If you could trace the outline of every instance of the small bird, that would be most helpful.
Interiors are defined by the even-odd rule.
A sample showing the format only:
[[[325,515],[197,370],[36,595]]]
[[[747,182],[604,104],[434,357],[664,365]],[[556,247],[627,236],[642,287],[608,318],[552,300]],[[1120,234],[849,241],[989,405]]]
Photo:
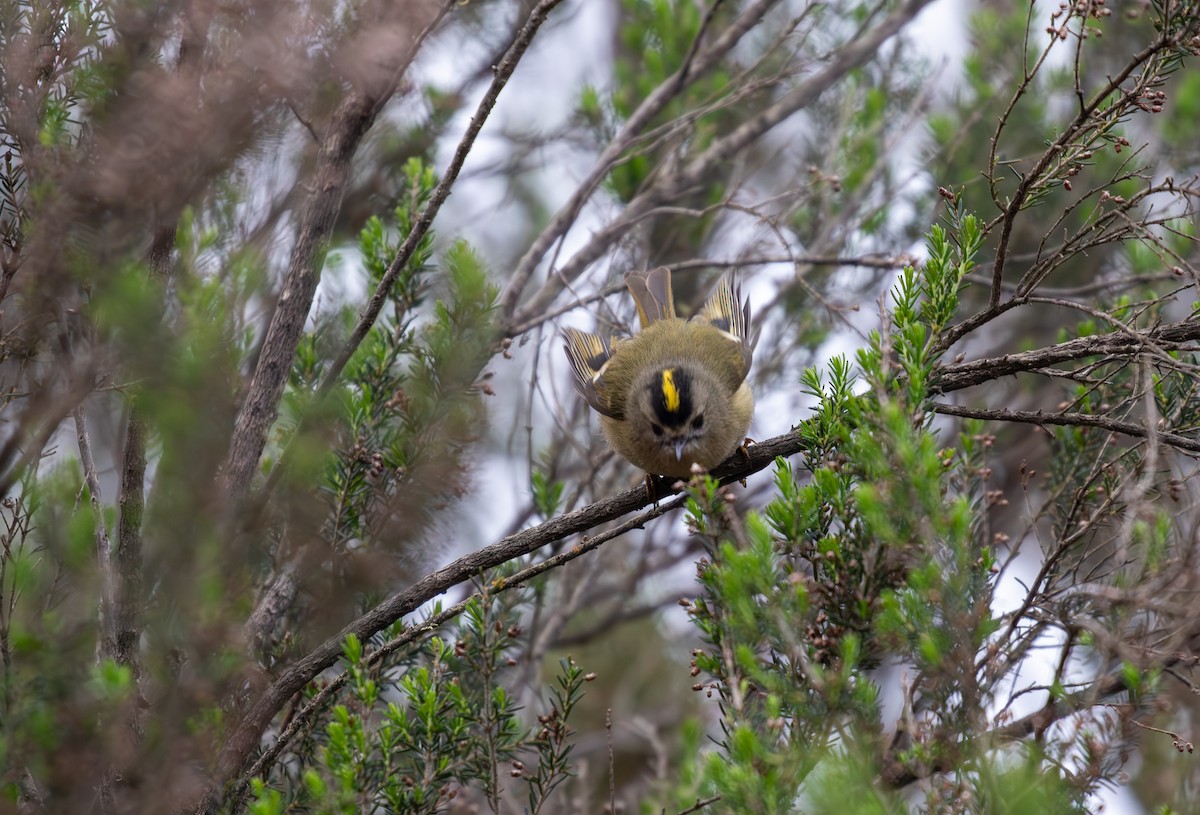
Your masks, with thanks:
[[[694,464],[711,470],[742,445],[752,419],[754,400],[746,379],[754,353],[748,333],[750,306],[741,302],[739,287],[726,276],[699,312],[687,321],[676,317],[669,269],[661,267],[646,273],[628,272],[624,279],[637,307],[642,331],[634,336],[611,340],[571,328],[564,329],[565,349],[573,370],[575,389],[600,416],[601,428],[610,446],[630,462],[654,475],[689,478]]]

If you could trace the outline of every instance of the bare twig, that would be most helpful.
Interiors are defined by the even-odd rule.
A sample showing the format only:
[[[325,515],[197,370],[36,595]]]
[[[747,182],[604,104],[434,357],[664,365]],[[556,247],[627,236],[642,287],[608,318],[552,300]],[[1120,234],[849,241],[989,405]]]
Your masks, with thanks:
[[[269,723],[291,698],[322,671],[334,664],[341,654],[346,637],[353,634],[365,641],[433,598],[489,569],[572,535],[594,527],[651,503],[644,487],[637,487],[518,533],[476,551],[423,578],[391,597],[351,623],[282,673],[249,707],[226,741],[219,757],[214,785],[201,805],[201,811],[213,811],[219,802],[216,789],[240,773]],[[724,483],[735,481],[766,468],[780,456],[791,456],[801,449],[799,435],[789,433],[747,448],[745,456],[738,452],[712,473]],[[532,576],[574,558],[587,549],[589,542],[585,542],[521,572]],[[681,503],[676,499],[669,506],[674,509]]]
[[[345,194],[353,157],[382,107],[395,91],[395,77],[376,93],[354,88],[336,109],[321,145],[309,192],[302,207],[297,236],[277,305],[265,336],[253,379],[238,415],[222,477],[222,485],[225,496],[237,504],[244,497],[264,447],[268,430],[274,420],[315,293],[325,250]],[[357,342],[341,355],[332,375],[337,377]],[[423,39],[417,37],[401,65],[407,64]],[[433,22],[445,14],[444,6]]]
[[[350,335],[328,368],[317,389],[318,399],[328,394],[336,384],[343,370],[378,318],[397,279],[408,263],[449,195],[480,132],[517,65],[551,11],[562,0],[542,0],[530,13],[502,59],[493,69],[493,81],[478,105],[469,125],[458,145],[453,158],[407,236],[385,271]],[[290,448],[270,473],[264,492],[269,492],[276,484],[290,461]]]
[[[361,91],[352,91],[338,107],[321,148],[310,191],[303,206],[298,234],[278,303],[265,336],[255,373],[237,418],[222,479],[223,492],[234,504],[241,501],[257,468],[269,428],[276,418],[278,407],[316,290],[324,249],[339,211],[349,176],[352,159],[374,118],[377,107],[376,100]]]
[[[1140,331],[1122,332],[1080,338],[1037,350],[988,358],[945,366],[938,375],[932,389],[934,393],[947,393],[1022,372],[1035,372],[1060,363],[1093,356],[1106,357],[1126,356],[1148,348],[1154,348],[1161,352],[1183,349],[1184,344],[1200,340],[1200,321],[1186,320]]]
[[[93,520],[96,556],[101,588],[99,615],[101,636],[100,653],[108,659],[116,655],[116,630],[114,618],[114,588],[115,582],[112,571],[111,545],[104,514],[100,488],[92,452],[89,432],[83,407],[82,403],[73,410],[77,444]]]
[[[529,322],[529,307],[522,311],[523,318],[517,316],[518,303],[537,265],[555,242],[565,235],[590,197],[627,150],[633,145],[652,120],[680,93],[723,58],[778,0],[756,0],[740,14],[735,22],[725,29],[709,48],[695,56],[699,36],[693,44],[689,60],[648,95],[628,118],[597,159],[592,169],[577,187],[571,197],[528,248],[513,271],[501,303],[503,321],[507,327]]]
[[[665,173],[645,190],[632,199],[618,217],[594,233],[590,240],[565,264],[552,274],[540,290],[507,321],[514,325],[528,322],[541,312],[547,309],[568,285],[652,210],[677,198],[687,190],[698,187],[713,171],[789,116],[810,104],[852,70],[867,62],[884,42],[902,29],[931,0],[906,0],[876,26],[833,52],[823,68],[779,99],[726,135],[716,140],[699,155],[675,172]],[[510,290],[510,304],[516,300]]]
[[[493,70],[493,81],[478,105],[469,125],[456,150],[455,154],[425,207],[385,272],[350,336],[332,363],[319,388],[319,394],[327,393],[335,384],[343,369],[374,323],[387,300],[387,295],[396,279],[406,266],[450,192],[472,147],[503,89],[549,13],[562,0],[541,0],[530,13],[501,61]]]
[[[1121,86],[1138,68],[1154,57],[1172,47],[1169,35],[1165,31],[1159,38],[1129,60],[1120,72],[1095,93],[1089,103],[1082,106],[1074,118],[1039,158],[1034,167],[1022,176],[1017,188],[1004,209],[999,240],[992,272],[992,284],[988,305],[989,310],[995,310],[1000,304],[1002,278],[1016,216],[1026,204],[1032,190],[1045,182],[1044,174],[1054,159],[1066,149],[1093,120],[1093,115]],[[1136,83],[1135,89],[1123,92],[1119,101],[1112,104],[1112,109],[1123,110],[1134,98],[1142,83]],[[1012,106],[1026,89],[1024,84],[1014,97]],[[993,163],[995,146],[1002,123],[993,142]]]
[[[978,409],[934,402],[929,405],[935,412],[944,415],[993,421],[1024,423],[1043,425],[1091,427],[1118,433],[1135,438],[1148,438],[1147,425],[1116,420],[1104,415],[999,409]],[[1200,453],[1200,441],[1165,431],[1158,431],[1153,435],[1161,442],[1188,452]]]

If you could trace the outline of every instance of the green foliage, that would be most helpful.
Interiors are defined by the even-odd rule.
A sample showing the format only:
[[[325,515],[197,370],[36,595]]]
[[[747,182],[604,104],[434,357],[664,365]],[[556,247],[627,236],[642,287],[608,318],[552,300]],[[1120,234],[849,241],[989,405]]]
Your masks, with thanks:
[[[87,689],[98,699],[106,701],[120,701],[125,699],[131,692],[133,688],[133,678],[132,671],[128,665],[119,664],[110,659],[104,659],[94,670],[91,678],[86,685]]]
[[[565,658],[560,661],[560,670],[554,681],[547,713],[538,718],[539,728],[533,738],[537,761],[536,768],[525,775],[528,785],[528,812],[533,813],[549,811],[546,807],[554,791],[573,771],[570,758],[573,747],[569,739],[572,732],[566,723],[583,695],[583,684],[590,679],[572,659]]]
[[[337,441],[329,453],[305,452],[324,438],[303,439],[297,445],[301,468],[323,462],[323,491],[331,511],[325,533],[334,552],[344,552],[347,545],[387,546],[395,551],[417,537],[432,507],[458,495],[466,481],[460,454],[465,444],[481,435],[485,425],[477,374],[494,349],[495,338],[491,315],[497,295],[477,257],[463,241],[450,246],[434,266],[432,232],[428,232],[386,293],[387,306],[347,365],[338,385]],[[394,209],[395,232],[377,218],[371,218],[360,233],[358,247],[370,283],[377,288],[398,248],[399,237],[407,234],[438,181],[432,171],[414,158],[407,163],[408,196]],[[284,426],[293,426],[312,406],[312,396],[354,315],[348,306],[303,338],[293,367]],[[433,273],[445,281],[444,296],[427,303]]]
[[[1163,129],[1164,136],[1178,149],[1194,148],[1196,132],[1195,123],[1200,120],[1200,74],[1193,72],[1187,72],[1180,77],[1173,93],[1173,103],[1169,109]]]
[[[555,790],[571,773],[571,730],[567,723],[581,698],[587,677],[573,660],[563,659],[535,724],[528,724],[506,683],[510,682],[512,657],[521,646],[519,616],[530,600],[514,591],[494,599],[472,600],[448,638],[433,636],[418,647],[381,658],[382,652],[352,636],[344,642],[344,668],[348,675],[348,698],[325,713],[323,730],[313,734],[314,745],[301,751],[302,763],[277,765],[278,783],[289,777],[300,783],[267,784],[257,778],[252,788],[252,811],[277,812],[283,804],[288,811],[344,812],[435,813],[448,811],[452,801],[475,790],[492,806],[523,789],[529,812],[547,812]]]
[[[531,475],[531,487],[533,495],[534,507],[543,518],[549,518],[556,514],[560,506],[565,486],[564,482],[551,480],[543,470],[535,469]]]
[[[818,400],[813,416],[796,429],[805,442],[806,481],[793,465],[780,460],[776,468],[776,494],[761,518],[752,513],[738,520],[711,479],[692,482],[688,522],[709,553],[700,568],[700,594],[689,610],[706,647],[694,654],[694,665],[721,699],[721,748],[706,760],[702,778],[687,783],[689,794],[720,796],[722,812],[906,812],[900,797],[878,787],[877,745],[883,727],[872,670],[886,659],[914,664],[920,676],[910,694],[927,716],[907,747],[881,759],[902,767],[937,766],[957,769],[946,786],[933,785],[928,803],[936,810],[947,789],[969,788],[986,813],[1013,811],[992,792],[1022,773],[1042,772],[1044,777],[1027,785],[1029,800],[1054,806],[1043,811],[1069,811],[1081,801],[1079,789],[1059,784],[1038,760],[1019,767],[993,763],[984,745],[975,745],[974,717],[988,704],[996,674],[982,679],[976,661],[1000,625],[990,612],[995,559],[980,537],[989,504],[977,500],[985,474],[978,434],[966,433],[948,450],[930,427],[925,395],[936,374],[935,341],[956,316],[963,281],[983,241],[978,220],[960,213],[928,236],[930,260],[919,271],[907,268],[894,287],[890,334],[879,333],[859,356],[864,392],[844,359],[832,360],[827,381],[813,370],[805,373],[801,386]]]
[[[286,810],[282,793],[266,786],[261,779],[252,779],[251,787],[252,799],[246,808],[251,815],[283,815]]]
[[[847,749],[827,752],[823,757],[821,766],[803,792],[801,798],[804,813],[815,815],[902,815],[910,811],[900,800],[880,790],[875,780],[878,776],[878,768],[869,758],[872,752],[868,743],[858,741],[847,744]]]
[[[961,796],[962,790],[954,790],[954,786],[967,790],[979,811],[997,815],[1016,815],[1020,813],[1039,812],[1083,815],[1088,810],[1059,770],[1049,766],[1035,748],[1012,760],[1002,758],[981,760],[973,763],[968,772],[963,774],[957,785],[950,785],[938,795],[949,804],[954,794]]]
[[[603,644],[653,678],[659,699],[689,682],[710,719],[654,725],[648,754],[625,749],[619,703],[610,736],[612,782],[628,809],[652,763],[662,811],[754,813],[1077,812],[1117,774],[1132,737],[1172,736],[1143,719],[1190,660],[1194,493],[1186,468],[1200,418],[1194,333],[1184,320],[1195,256],[1194,186],[1181,181],[1195,164],[1200,85],[1182,65],[1196,54],[1196,3],[973,6],[962,80],[936,69],[922,44],[893,31],[872,54],[841,48],[905,12],[901,4],[763,4],[669,0],[619,0],[609,74],[581,90],[575,121],[552,131],[507,118],[493,181],[505,185],[504,244],[468,243],[425,231],[401,268],[398,250],[436,205],[433,160],[490,75],[503,82],[511,21],[504,4],[465,3],[423,30],[387,20],[395,4],[313,4],[300,16],[136,3],[9,3],[0,8],[0,358],[5,494],[0,514],[0,798],[24,808],[24,773],[50,786],[44,809],[126,811],[191,807],[202,783],[230,812],[599,812],[604,760],[573,750],[588,674],[569,657],[540,677],[546,655],[638,616],[629,638],[661,625],[651,579],[687,550],[608,546],[603,567],[555,569],[524,589],[506,581],[541,551],[474,575],[476,597],[433,621],[403,618],[372,639],[344,638],[341,658],[290,699],[257,720],[269,686],[383,594],[407,590],[458,533],[444,511],[471,487],[473,452],[487,431],[488,360],[531,302],[551,321],[600,292],[589,268],[714,258],[749,267],[770,264],[775,297],[754,300],[764,330],[753,376],[764,406],[777,382],[814,405],[794,429],[803,454],[776,462],[773,495],[758,512],[736,510],[730,492],[706,477],[688,485],[687,521],[700,548],[690,680],[610,636]],[[1047,463],[1020,467],[996,423],[967,421],[951,436],[940,413],[965,412],[987,389],[940,395],[965,355],[1007,354],[1094,339],[1095,356],[1036,369],[1047,387],[995,390],[1000,410],[1032,403]],[[290,240],[313,228],[329,237],[297,267],[325,278],[290,367],[283,403],[247,401],[277,303]],[[569,224],[556,218],[530,253],[522,240],[548,219],[542,159],[591,152],[616,159]],[[548,518],[612,484],[601,469],[581,479],[553,444],[531,472],[523,518]],[[865,349],[796,375],[838,319],[860,329],[866,304],[923,234],[927,261],[902,268]],[[270,433],[251,495],[230,495],[220,482],[236,424],[258,410]],[[1040,541],[1047,548],[1022,606],[1002,614],[992,595],[1000,575]],[[102,492],[86,483],[68,448],[72,409],[92,421]],[[407,67],[428,65],[429,48],[454,48],[454,81],[432,88]],[[109,605],[133,612],[123,632],[137,659],[110,658]],[[1023,670],[1050,643],[1058,663],[1050,679]],[[742,143],[736,137],[770,110],[786,120]],[[354,170],[344,184],[325,174],[331,149]],[[371,326],[360,322],[360,288],[384,308]],[[481,251],[499,271],[520,254],[522,276],[493,280]],[[229,776],[261,746],[260,778]],[[678,275],[680,302],[691,301],[703,272]],[[511,283],[513,313],[498,314],[496,282]],[[705,172],[679,173],[716,145],[724,147]],[[833,81],[795,110],[793,89]],[[1016,699],[1047,706],[1017,723]],[[706,67],[710,49],[737,44]],[[380,101],[364,115],[360,90]],[[1172,37],[1156,52],[1156,24]]]
[[[618,57],[614,66],[615,85],[610,99],[611,121],[602,125],[603,132],[616,130],[657,87],[678,70],[688,58],[702,22],[704,10],[695,4],[676,0],[622,0],[623,12]],[[633,197],[652,172],[662,153],[633,154],[612,171],[608,183],[620,200],[627,201]],[[722,68],[702,78],[686,93],[673,100],[656,120],[665,123],[693,107],[700,101],[719,97],[729,82],[727,69]],[[693,135],[692,150],[702,151],[720,131],[721,126],[730,122],[728,115],[717,114],[700,120]],[[601,109],[594,90],[585,93],[580,105],[581,113],[588,119],[596,119]]]

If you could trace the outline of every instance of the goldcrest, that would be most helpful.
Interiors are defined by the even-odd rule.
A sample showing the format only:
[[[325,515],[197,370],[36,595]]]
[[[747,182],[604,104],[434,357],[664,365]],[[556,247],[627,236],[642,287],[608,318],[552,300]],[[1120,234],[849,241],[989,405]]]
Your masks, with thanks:
[[[686,321],[676,316],[669,269],[662,267],[646,273],[628,272],[624,279],[637,307],[642,331],[629,338],[608,339],[572,328],[564,329],[565,348],[573,370],[575,389],[600,416],[601,427],[608,444],[628,461],[652,474],[687,478],[695,465],[711,470],[742,445],[752,419],[754,400],[746,379],[754,354],[749,334],[750,306],[741,302],[739,287],[726,276],[696,315]]]

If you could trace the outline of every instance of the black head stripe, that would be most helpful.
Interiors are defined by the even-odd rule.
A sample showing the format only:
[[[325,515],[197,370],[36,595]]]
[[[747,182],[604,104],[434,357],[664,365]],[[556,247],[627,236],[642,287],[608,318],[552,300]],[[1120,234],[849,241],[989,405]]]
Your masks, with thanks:
[[[596,371],[600,370],[608,360],[610,355],[606,351],[602,351],[588,357],[586,361],[589,369]]]
[[[651,393],[651,403],[658,422],[665,427],[681,427],[692,414],[693,405],[691,379],[688,373],[677,368],[669,368],[661,371],[658,379],[649,386]]]
[[[711,320],[710,325],[726,333],[732,333],[732,321],[727,317],[719,317]]]

